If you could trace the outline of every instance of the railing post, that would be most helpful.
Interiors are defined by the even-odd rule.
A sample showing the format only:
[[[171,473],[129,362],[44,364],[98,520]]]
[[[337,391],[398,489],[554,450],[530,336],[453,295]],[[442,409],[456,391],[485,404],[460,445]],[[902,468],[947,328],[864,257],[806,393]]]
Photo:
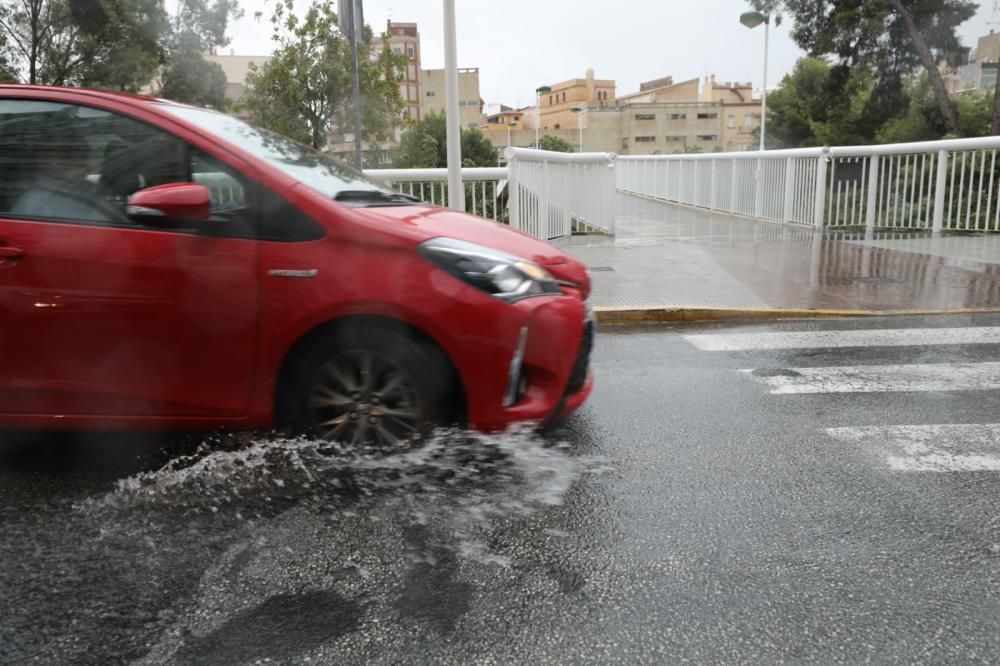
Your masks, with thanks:
[[[814,204],[813,224],[816,230],[822,230],[824,226],[824,217],[827,169],[829,158],[828,148],[824,147],[822,153],[818,158]]]
[[[504,153],[505,158],[507,162],[506,166],[507,172],[507,190],[508,224],[515,229],[521,229],[522,220],[521,217],[519,183],[518,170],[516,164],[516,159],[512,150],[508,148]]]
[[[711,161],[711,184],[710,207],[711,210],[716,210],[717,206],[717,175],[716,170],[717,160],[713,158]]]
[[[730,192],[728,211],[727,212],[731,213],[735,212],[736,204],[735,205],[736,189],[736,176],[737,168],[736,170],[737,161],[734,157],[731,160],[731,169]]]
[[[794,201],[794,188],[795,182],[794,165],[795,161],[794,158],[787,158],[785,166],[785,186],[782,219],[786,223],[792,221],[792,209]]]
[[[699,196],[699,169],[698,167],[700,160],[693,160],[690,162],[693,166],[693,188],[690,205],[694,206],[698,206]]]
[[[940,235],[943,228],[944,209],[947,180],[947,165],[950,153],[946,150],[939,150],[938,158],[934,205],[932,224],[932,235]]]
[[[753,217],[758,219],[762,216],[760,210],[761,206],[762,188],[761,182],[762,170],[762,160],[758,157],[756,161],[756,169],[754,177],[754,202]]]
[[[878,154],[873,154],[869,159],[868,167],[869,171],[868,176],[866,204],[866,215],[865,219],[866,239],[871,239],[874,233],[875,222],[876,218],[877,192],[880,158]]]

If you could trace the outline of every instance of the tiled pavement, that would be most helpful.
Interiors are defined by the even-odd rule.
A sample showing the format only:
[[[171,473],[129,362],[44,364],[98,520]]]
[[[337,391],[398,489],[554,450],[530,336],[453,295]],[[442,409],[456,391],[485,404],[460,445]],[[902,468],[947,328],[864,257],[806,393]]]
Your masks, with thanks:
[[[976,308],[1000,307],[1000,237],[993,235],[946,236],[932,239],[928,234],[877,234],[869,241],[858,235],[836,233],[818,234],[807,228],[760,222],[620,195],[615,237],[577,236],[555,242],[590,267],[593,286],[592,304],[599,306],[759,307],[888,310]]]

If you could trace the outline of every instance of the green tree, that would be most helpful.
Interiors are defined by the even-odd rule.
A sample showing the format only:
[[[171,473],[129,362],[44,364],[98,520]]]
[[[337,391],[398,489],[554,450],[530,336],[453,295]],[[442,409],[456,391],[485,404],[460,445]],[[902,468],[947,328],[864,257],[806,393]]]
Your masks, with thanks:
[[[754,7],[780,18],[780,11],[787,11],[794,19],[793,39],[811,55],[832,57],[843,70],[835,69],[833,83],[842,85],[837,91],[842,95],[854,69],[860,67],[874,73],[874,84],[864,112],[868,117],[868,124],[877,126],[900,114],[907,105],[904,88],[906,77],[921,68],[925,71],[941,115],[950,133],[960,134],[956,109],[946,90],[937,66],[943,59],[956,64],[965,53],[956,33],[957,28],[975,13],[976,3],[969,0],[809,0],[750,0]]]
[[[161,39],[168,29],[167,16],[162,0],[0,0],[0,58],[21,82],[60,85],[83,85],[121,90],[136,91],[151,80],[162,59]]]
[[[196,51],[185,50],[171,55],[164,69],[160,96],[175,101],[218,109],[223,109],[227,106],[225,96],[227,80],[222,67],[217,63],[207,61]]]
[[[393,161],[396,168],[441,168],[447,166],[446,118],[443,114],[430,113],[421,120],[410,124],[403,133]],[[483,167],[496,166],[498,158],[497,150],[478,128],[462,128],[461,133],[461,147],[463,167]]]
[[[229,44],[227,33],[229,23],[243,15],[236,0],[215,0],[213,4],[205,0],[182,0],[174,19],[171,32],[167,40],[167,51],[160,81],[160,95],[172,100],[220,109],[225,108],[226,77],[221,65],[204,60],[201,53],[214,51]]]
[[[873,142],[881,123],[880,119],[874,118],[868,112],[875,85],[874,77],[867,69],[859,67],[846,71],[847,78],[843,81],[844,68],[832,66],[822,58],[801,58],[796,64],[792,72],[784,77],[777,88],[768,95],[767,148],[805,147],[824,145],[853,145]]]
[[[539,141],[538,149],[544,150],[569,153],[576,152],[575,146],[560,137],[552,135],[543,135]]]
[[[262,67],[252,67],[247,79],[248,88],[243,104],[254,122],[319,149],[325,145],[331,133],[353,133],[351,46],[338,27],[337,17],[329,0],[316,0],[301,18],[294,13],[293,0],[280,0],[272,17],[272,37],[278,46],[271,59]],[[366,26],[364,42],[360,47],[359,60],[363,134],[370,143],[382,143],[388,140],[405,104],[399,92],[399,82],[407,57],[390,51],[384,39],[376,46],[370,27]]]
[[[883,143],[895,143],[942,139],[948,132],[926,75],[921,74],[910,79],[907,83],[908,108],[904,114],[887,122],[878,132],[877,141]],[[957,109],[960,133],[964,136],[984,136],[991,133],[991,124],[993,96],[982,91],[973,90],[959,93],[952,97]]]

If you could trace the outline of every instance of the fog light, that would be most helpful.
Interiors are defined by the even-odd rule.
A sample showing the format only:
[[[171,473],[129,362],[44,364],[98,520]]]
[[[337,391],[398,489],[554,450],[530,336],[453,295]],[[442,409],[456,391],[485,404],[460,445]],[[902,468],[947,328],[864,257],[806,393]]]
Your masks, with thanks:
[[[520,331],[518,342],[509,365],[507,384],[502,403],[502,407],[509,407],[516,403],[521,394],[521,390],[522,376],[521,369],[528,331],[527,327],[523,326]]]

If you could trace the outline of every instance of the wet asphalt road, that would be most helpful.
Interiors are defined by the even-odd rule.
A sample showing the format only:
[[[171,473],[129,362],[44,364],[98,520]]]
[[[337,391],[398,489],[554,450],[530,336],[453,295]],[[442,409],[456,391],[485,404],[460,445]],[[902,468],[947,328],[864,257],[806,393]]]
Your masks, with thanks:
[[[454,435],[427,452],[382,462],[278,441],[192,454],[194,439],[104,436],[87,439],[6,434],[0,452],[0,663],[206,663],[540,663],[807,662],[1000,663],[1000,471],[914,471],[892,466],[881,443],[838,440],[825,429],[886,425],[971,424],[1000,422],[1000,390],[810,393],[770,394],[767,378],[808,374],[808,368],[996,362],[1000,343],[703,352],[683,334],[1000,326],[999,316],[972,316],[604,329],[597,338],[595,395],[561,432],[545,440],[526,433],[469,441]]]

